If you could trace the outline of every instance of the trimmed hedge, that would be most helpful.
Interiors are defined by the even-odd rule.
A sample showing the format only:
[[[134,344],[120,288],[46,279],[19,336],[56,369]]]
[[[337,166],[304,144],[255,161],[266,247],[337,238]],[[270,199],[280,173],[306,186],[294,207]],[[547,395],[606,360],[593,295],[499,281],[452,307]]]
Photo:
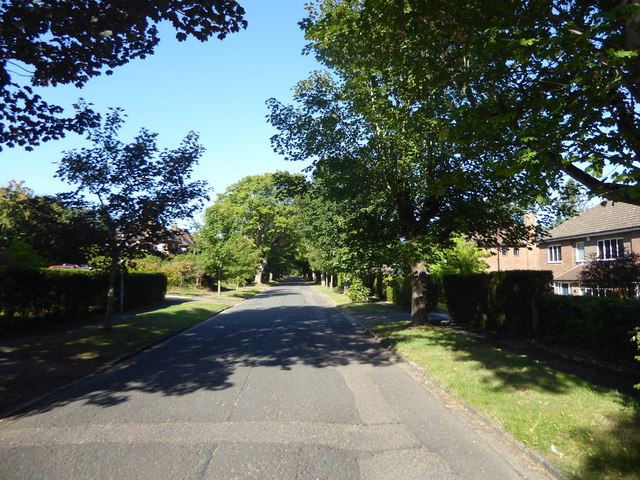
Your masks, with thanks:
[[[0,331],[26,329],[33,325],[63,321],[73,321],[83,317],[90,313],[98,313],[104,310],[109,274],[101,272],[74,270],[21,268],[17,267],[2,267],[0,271]],[[166,278],[163,274],[153,273],[136,273],[125,274],[125,308],[133,308],[153,303],[163,299],[166,292]]]
[[[534,338],[538,335],[540,317],[539,313],[540,303],[545,294],[550,292],[550,287],[553,277],[550,271],[512,271],[494,272],[487,274],[455,275],[445,275],[443,280],[448,309],[455,322],[498,332],[517,337]]]
[[[640,300],[636,299],[629,300],[607,297],[570,296],[547,295],[541,304],[541,312],[540,339],[546,343],[571,347],[596,357],[632,362],[637,354],[637,347],[631,340],[633,330],[640,325]]]
[[[448,275],[443,278],[449,312],[455,322],[500,333],[513,337],[519,337],[572,348],[594,357],[631,362],[637,354],[636,347],[630,340],[634,329],[640,325],[640,300],[628,300],[606,297],[579,297],[554,295],[550,293],[551,271],[508,271],[485,274],[461,275]]]

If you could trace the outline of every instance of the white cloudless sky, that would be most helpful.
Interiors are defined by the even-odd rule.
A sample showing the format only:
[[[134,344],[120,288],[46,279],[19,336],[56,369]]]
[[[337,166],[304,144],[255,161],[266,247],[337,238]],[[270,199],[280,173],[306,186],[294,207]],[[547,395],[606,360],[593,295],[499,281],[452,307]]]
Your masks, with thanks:
[[[285,103],[291,103],[292,86],[320,67],[311,56],[303,56],[301,52],[306,42],[297,23],[305,17],[304,0],[239,0],[246,11],[248,29],[231,34],[221,41],[215,38],[203,43],[193,39],[178,43],[173,29],[167,25],[160,25],[161,41],[153,55],[114,69],[113,75],[93,78],[81,90],[69,85],[37,89],[45,100],[70,110],[80,97],[93,104],[96,111],[106,114],[108,107],[122,107],[128,117],[120,139],[128,141],[143,127],[157,134],[160,148],[176,148],[190,130],[201,133],[200,140],[206,150],[191,178],[206,180],[213,189],[212,200],[228,186],[246,176],[285,170],[298,173],[307,165],[296,162],[286,162],[271,149],[270,138],[275,132],[264,117],[269,113],[264,101],[273,97]],[[38,195],[51,195],[72,189],[54,176],[62,152],[91,145],[83,137],[69,133],[65,139],[43,143],[29,153],[20,148],[4,148],[0,155],[0,184],[5,185],[11,180],[22,181]]]

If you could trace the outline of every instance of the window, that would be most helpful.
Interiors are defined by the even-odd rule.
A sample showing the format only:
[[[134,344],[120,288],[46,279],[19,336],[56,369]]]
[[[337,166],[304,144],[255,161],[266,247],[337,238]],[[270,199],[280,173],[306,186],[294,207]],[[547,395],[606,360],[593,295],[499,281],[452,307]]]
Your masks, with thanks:
[[[575,257],[575,261],[577,262],[581,262],[585,261],[585,257],[584,242],[576,242],[575,249],[576,247]]]
[[[616,259],[624,254],[624,248],[623,239],[619,238],[617,239],[600,240],[597,242],[598,252],[598,260]]]
[[[506,247],[502,247],[501,250],[502,255],[504,256],[508,255],[508,253],[509,249]]]
[[[560,245],[554,245],[548,247],[548,263],[562,263],[561,247]]]
[[[514,247],[513,254],[515,256],[519,256],[520,252],[520,249],[516,247],[515,249]]]
[[[570,283],[561,283],[560,286],[560,294],[563,295],[571,295]]]

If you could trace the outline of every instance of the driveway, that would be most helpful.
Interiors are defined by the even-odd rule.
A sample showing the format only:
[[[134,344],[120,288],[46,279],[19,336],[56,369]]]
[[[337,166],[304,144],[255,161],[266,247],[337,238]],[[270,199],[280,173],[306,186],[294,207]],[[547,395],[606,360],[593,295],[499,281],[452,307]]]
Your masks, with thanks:
[[[276,479],[492,479],[548,479],[548,474],[466,411],[445,404],[427,389],[406,365],[397,362],[381,346],[360,334],[340,312],[310,286],[289,281],[269,289],[104,374],[48,400],[28,414],[0,424],[0,478],[5,479]]]

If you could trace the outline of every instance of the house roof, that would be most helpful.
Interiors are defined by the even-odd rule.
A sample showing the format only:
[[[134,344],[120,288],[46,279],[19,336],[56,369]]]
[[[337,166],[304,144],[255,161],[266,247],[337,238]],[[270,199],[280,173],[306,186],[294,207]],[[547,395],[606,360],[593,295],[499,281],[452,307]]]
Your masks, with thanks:
[[[540,240],[543,242],[565,238],[575,237],[633,229],[640,229],[640,206],[618,202],[615,203],[607,201],[604,205],[598,205],[583,212],[579,215],[564,222],[557,227],[551,230],[548,235]]]
[[[559,281],[565,281],[575,282],[579,280],[580,274],[584,268],[586,264],[580,264],[567,271],[555,277],[554,281],[558,282]]]

